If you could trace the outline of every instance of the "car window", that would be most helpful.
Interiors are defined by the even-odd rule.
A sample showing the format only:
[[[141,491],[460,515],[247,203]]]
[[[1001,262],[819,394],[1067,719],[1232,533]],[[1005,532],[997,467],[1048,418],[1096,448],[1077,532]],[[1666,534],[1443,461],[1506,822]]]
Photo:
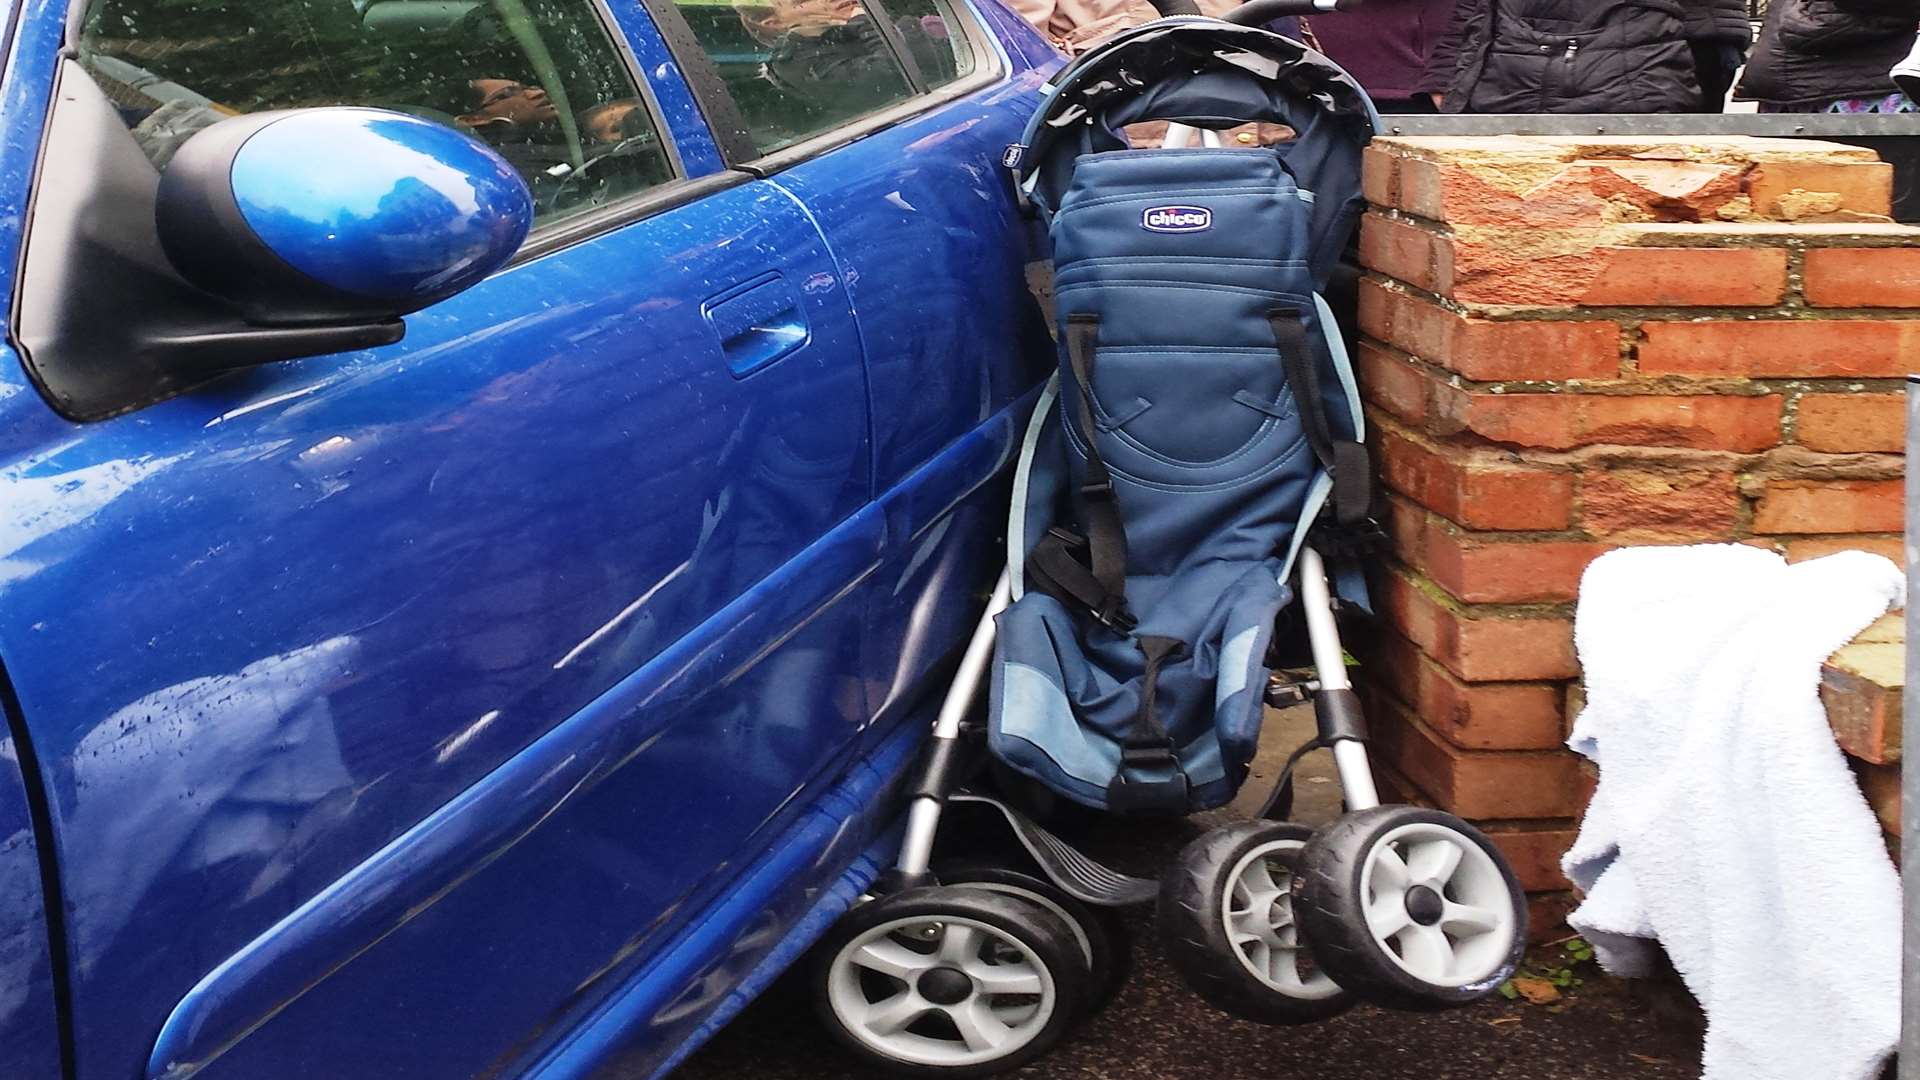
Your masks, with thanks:
[[[976,69],[976,60],[973,48],[951,4],[945,0],[886,0],[886,12],[898,30],[901,41],[916,62],[919,70],[929,88],[937,88],[971,75]]]
[[[915,62],[929,86],[959,78],[962,56],[969,71],[973,60],[963,39],[957,43],[948,28],[958,28],[932,0],[886,7],[885,22],[859,0],[675,0],[676,6],[730,91],[758,152],[771,153],[913,97],[916,92],[888,37],[891,32]]]
[[[659,184],[672,176],[668,153],[644,98],[589,0],[94,0],[83,23],[78,58],[111,99],[148,157],[162,168],[188,136],[224,117],[263,110],[332,105],[375,106],[405,112],[454,127],[498,150],[524,176],[536,199],[536,226]]]

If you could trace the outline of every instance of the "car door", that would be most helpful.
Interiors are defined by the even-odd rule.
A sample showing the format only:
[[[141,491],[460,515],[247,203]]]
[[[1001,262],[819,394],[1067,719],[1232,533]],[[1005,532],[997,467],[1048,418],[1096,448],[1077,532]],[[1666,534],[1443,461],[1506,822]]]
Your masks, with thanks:
[[[1010,457],[1032,392],[1052,365],[1052,345],[1023,273],[1035,249],[1000,159],[1017,139],[1057,58],[1048,50],[1009,56],[980,24],[984,15],[951,0],[775,0],[744,21],[727,4],[678,0],[654,5],[662,20],[683,20],[712,71],[692,81],[711,111],[737,118],[737,136],[721,147],[739,167],[762,174],[804,203],[828,240],[852,297],[867,361],[874,436],[874,487],[887,524],[887,553],[868,622],[870,746],[939,687],[935,676],[970,631],[999,564]],[[1015,46],[1038,42],[1022,25],[1005,31]],[[1011,17],[990,6],[983,18]]]
[[[175,2],[94,0],[66,32],[57,4],[26,10],[4,90],[6,182],[25,184],[20,152],[58,134],[79,99],[103,95],[156,165],[197,129],[235,111],[342,103],[380,105],[455,124],[494,145],[528,180],[541,214],[518,261],[465,294],[409,317],[405,341],[378,349],[252,368],[101,421],[60,417],[28,378],[35,366],[74,361],[30,348],[35,281],[13,279],[15,232],[0,230],[12,351],[0,369],[0,643],[45,785],[63,914],[77,1076],[470,1076],[497,1070],[661,943],[807,786],[833,774],[866,717],[860,673],[862,586],[879,552],[860,341],[833,258],[801,204],[781,188],[727,168],[644,14],[581,0]]]

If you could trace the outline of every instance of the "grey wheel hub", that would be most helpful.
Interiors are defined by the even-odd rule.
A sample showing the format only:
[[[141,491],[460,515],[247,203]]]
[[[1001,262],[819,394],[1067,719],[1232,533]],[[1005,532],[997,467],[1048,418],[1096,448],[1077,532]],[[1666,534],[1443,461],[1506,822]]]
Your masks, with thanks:
[[[974,990],[973,980],[965,973],[955,968],[947,967],[936,967],[921,974],[917,981],[916,988],[922,997],[933,1004],[942,1006],[955,1005],[969,998]]]
[[[936,920],[910,916],[883,922],[852,939],[833,956],[828,976],[827,1003],[844,1027],[857,1041],[893,1060],[919,1065],[954,1067],[980,1064],[1011,1057],[1040,1037],[1061,1004],[1053,973],[1030,944],[1003,928],[981,920],[957,915]]]
[[[1297,1000],[1322,1000],[1342,993],[1340,987],[1314,964],[1296,921],[1291,898],[1293,867],[1305,841],[1290,839],[1263,843],[1247,853],[1230,869],[1222,916],[1228,940],[1233,946],[1235,958],[1268,989]]]

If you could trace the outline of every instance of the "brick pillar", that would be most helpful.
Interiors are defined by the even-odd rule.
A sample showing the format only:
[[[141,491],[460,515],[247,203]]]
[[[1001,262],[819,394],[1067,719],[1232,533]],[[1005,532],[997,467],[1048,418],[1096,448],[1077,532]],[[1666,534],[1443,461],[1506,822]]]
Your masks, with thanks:
[[[1567,901],[1558,867],[1592,783],[1563,742],[1580,695],[1571,621],[1581,571],[1598,553],[1623,544],[1735,541],[1764,545],[1799,559],[1853,546],[1901,557],[1904,375],[1920,368],[1920,245],[1920,231],[1889,222],[1891,170],[1871,152],[1829,143],[1744,138],[1380,138],[1368,152],[1358,364],[1391,511],[1394,556],[1380,574],[1381,626],[1370,702],[1387,786],[1481,822],[1512,857],[1544,931],[1560,923]]]

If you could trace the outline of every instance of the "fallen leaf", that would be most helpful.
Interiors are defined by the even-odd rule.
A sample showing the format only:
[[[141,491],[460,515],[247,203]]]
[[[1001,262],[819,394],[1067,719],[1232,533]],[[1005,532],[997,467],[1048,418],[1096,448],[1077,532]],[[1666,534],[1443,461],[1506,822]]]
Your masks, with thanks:
[[[1560,989],[1547,979],[1530,976],[1520,976],[1512,979],[1511,984],[1520,995],[1531,1004],[1542,1005],[1558,1001],[1562,995]]]

